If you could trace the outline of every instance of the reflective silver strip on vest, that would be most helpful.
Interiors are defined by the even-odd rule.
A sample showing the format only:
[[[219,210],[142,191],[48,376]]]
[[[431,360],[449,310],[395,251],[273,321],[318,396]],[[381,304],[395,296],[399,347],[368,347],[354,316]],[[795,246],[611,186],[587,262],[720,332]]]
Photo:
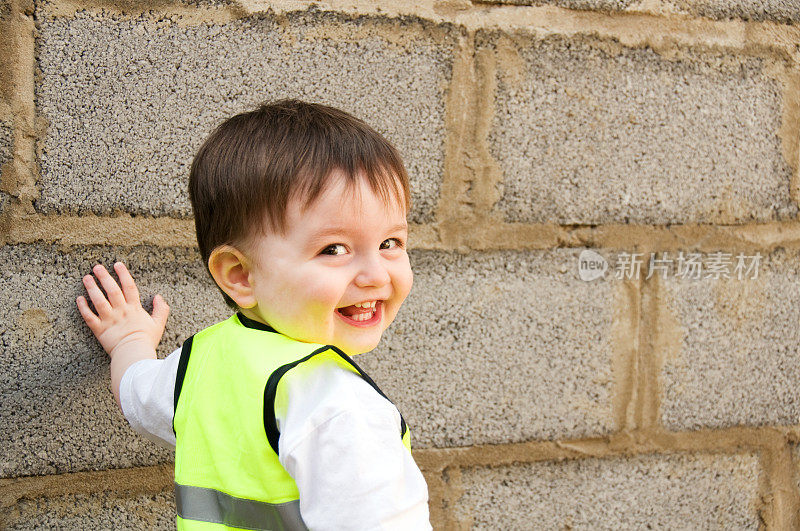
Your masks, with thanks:
[[[175,484],[175,493],[177,513],[183,519],[201,521],[248,529],[282,531],[308,531],[301,517],[298,500],[278,504],[274,504],[235,497],[213,489]]]

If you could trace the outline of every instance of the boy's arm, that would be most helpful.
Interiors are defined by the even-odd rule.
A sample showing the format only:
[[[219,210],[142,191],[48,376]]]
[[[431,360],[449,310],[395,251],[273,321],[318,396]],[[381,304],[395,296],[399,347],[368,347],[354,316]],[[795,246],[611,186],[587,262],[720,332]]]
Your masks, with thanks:
[[[300,498],[300,514],[309,529],[346,530],[352,528],[388,531],[430,531],[427,488],[424,478],[411,455],[400,440],[399,417],[395,423],[386,411],[363,409],[359,411],[343,412],[317,428],[298,444],[286,451],[280,460],[296,482]]]
[[[423,476],[400,437],[400,416],[397,409],[359,376],[331,363],[308,371],[290,371],[281,381],[276,398],[276,416],[281,434],[278,442],[280,462],[296,482],[300,496],[300,513],[309,529],[380,529],[386,531],[430,531],[427,487]]]
[[[124,264],[118,262],[113,265],[121,284],[121,288],[102,265],[97,265],[92,269],[105,291],[105,295],[91,275],[83,276],[83,282],[96,313],[89,308],[87,301],[82,295],[76,301],[80,314],[111,359],[111,388],[117,403],[121,408],[119,388],[123,374],[133,363],[145,359],[155,359],[157,346],[163,333],[169,311],[167,304],[159,294],[154,297],[152,315],[148,314],[141,305],[138,290],[133,279]]]
[[[174,391],[178,365],[182,348],[179,347],[164,359],[149,359],[140,361],[130,367],[125,372],[120,383],[120,402],[126,419],[134,430],[149,440],[163,446],[175,448],[176,442],[172,424],[174,417]]]

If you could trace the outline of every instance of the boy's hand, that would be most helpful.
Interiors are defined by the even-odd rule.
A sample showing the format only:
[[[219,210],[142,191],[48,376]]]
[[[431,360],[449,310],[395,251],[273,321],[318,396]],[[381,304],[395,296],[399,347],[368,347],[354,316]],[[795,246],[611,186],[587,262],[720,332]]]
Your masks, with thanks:
[[[133,279],[124,264],[118,262],[113,265],[122,286],[122,290],[103,265],[96,265],[93,270],[106,293],[105,296],[91,275],[83,276],[83,282],[97,313],[92,312],[83,296],[78,297],[76,301],[80,314],[110,357],[111,388],[117,403],[121,409],[120,394],[120,384],[123,376],[128,367],[140,360],[156,358],[156,348],[163,334],[169,310],[168,306],[159,294],[154,297],[152,315],[148,314],[140,304],[138,290]]]
[[[91,275],[83,276],[83,282],[97,313],[92,312],[83,296],[77,297],[77,305],[81,315],[104,349],[113,359],[116,353],[128,349],[135,344],[145,345],[154,351],[161,339],[169,311],[167,304],[159,294],[154,297],[152,316],[145,311],[140,302],[138,290],[133,279],[124,264],[117,262],[114,267],[120,281],[121,289],[105,267],[99,264],[92,269],[98,278],[108,298],[102,292]]]

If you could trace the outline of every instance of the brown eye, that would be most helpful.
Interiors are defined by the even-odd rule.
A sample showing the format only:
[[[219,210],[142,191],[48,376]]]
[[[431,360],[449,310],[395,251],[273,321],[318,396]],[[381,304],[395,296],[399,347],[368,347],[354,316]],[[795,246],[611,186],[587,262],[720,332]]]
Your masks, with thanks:
[[[340,255],[346,253],[346,247],[342,244],[331,244],[323,249],[320,254],[333,255]]]
[[[399,239],[395,238],[391,238],[384,240],[381,244],[380,249],[384,250],[385,249],[391,249],[401,247],[403,243]]]

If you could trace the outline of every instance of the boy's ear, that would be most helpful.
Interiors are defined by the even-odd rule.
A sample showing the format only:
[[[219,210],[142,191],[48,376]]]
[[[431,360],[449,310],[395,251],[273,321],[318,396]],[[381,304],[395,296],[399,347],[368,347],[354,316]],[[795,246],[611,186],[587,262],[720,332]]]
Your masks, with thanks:
[[[237,249],[229,245],[223,245],[214,249],[209,256],[208,263],[209,270],[217,285],[242,309],[250,308],[256,305],[253,287],[250,281],[250,261]]]

